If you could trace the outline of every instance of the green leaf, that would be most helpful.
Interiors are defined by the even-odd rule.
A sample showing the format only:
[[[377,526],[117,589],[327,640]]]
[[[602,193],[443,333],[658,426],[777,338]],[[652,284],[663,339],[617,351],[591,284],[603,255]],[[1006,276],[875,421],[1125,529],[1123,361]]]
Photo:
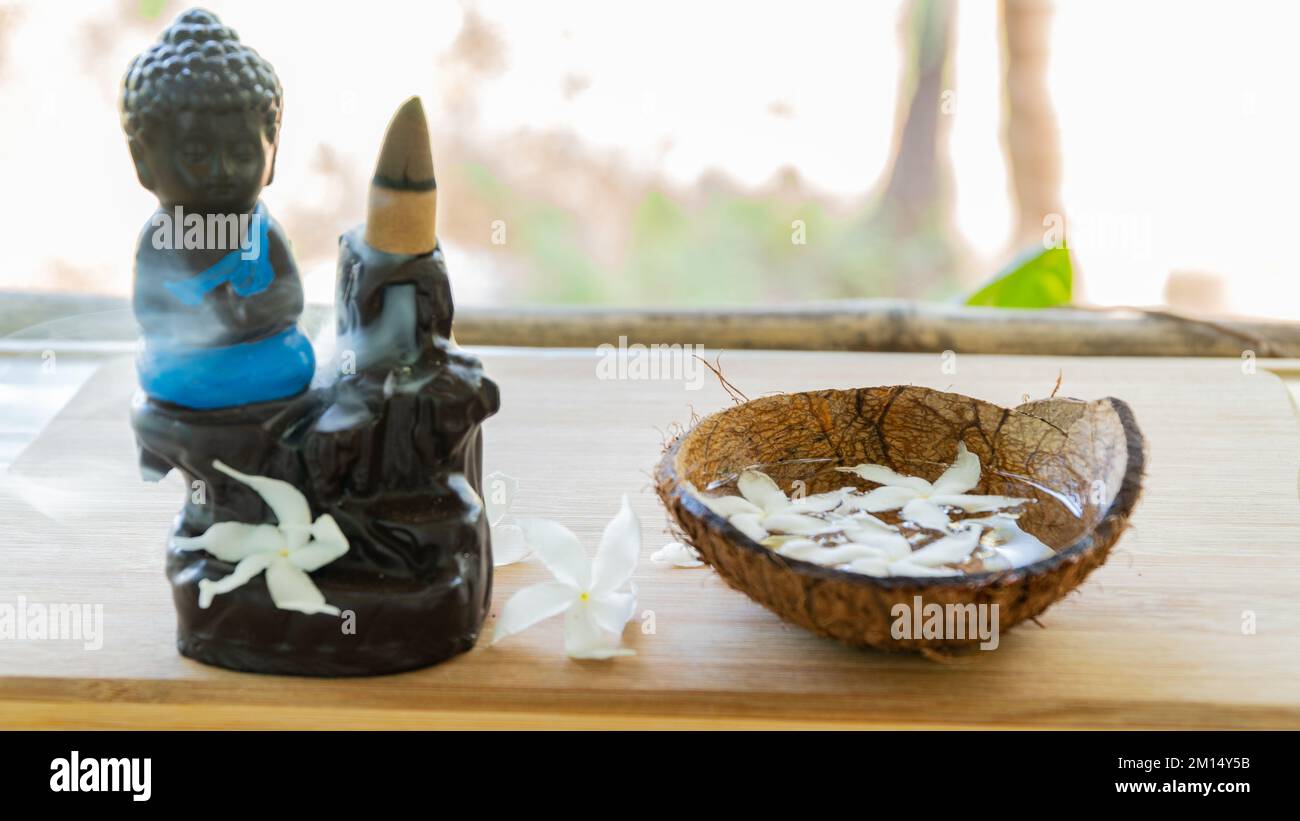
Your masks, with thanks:
[[[966,300],[966,305],[1012,308],[1042,308],[1068,304],[1072,299],[1072,267],[1068,248],[1063,246],[1020,257],[990,282]]]

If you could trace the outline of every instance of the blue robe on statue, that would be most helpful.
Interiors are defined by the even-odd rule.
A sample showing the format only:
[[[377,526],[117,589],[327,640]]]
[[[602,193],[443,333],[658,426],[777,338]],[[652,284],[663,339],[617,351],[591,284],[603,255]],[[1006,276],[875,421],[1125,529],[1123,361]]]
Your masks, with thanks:
[[[176,335],[146,328],[137,361],[140,386],[149,397],[193,409],[207,410],[283,399],[298,394],[309,385],[315,370],[315,356],[309,341],[295,322],[260,338],[221,345],[197,345],[175,340]],[[203,303],[227,285],[235,300],[255,299],[276,284],[277,274],[271,262],[269,230],[271,220],[260,202],[253,213],[253,228],[259,232],[255,255],[240,249],[232,250],[209,268],[193,276],[161,282],[164,291],[154,290],[153,299],[174,320],[212,321],[203,312]]]

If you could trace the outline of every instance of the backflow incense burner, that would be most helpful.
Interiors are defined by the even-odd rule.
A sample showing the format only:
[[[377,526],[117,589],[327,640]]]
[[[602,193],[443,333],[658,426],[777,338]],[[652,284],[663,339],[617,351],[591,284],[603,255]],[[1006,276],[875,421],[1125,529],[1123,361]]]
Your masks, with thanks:
[[[236,670],[322,676],[387,673],[432,664],[473,647],[490,604],[492,561],[488,523],[481,499],[481,423],[499,409],[498,390],[477,361],[452,341],[453,306],[446,266],[434,232],[437,194],[427,123],[419,99],[408,99],[390,122],[372,183],[366,224],[341,236],[337,288],[337,352],[318,367],[312,346],[298,326],[304,296],[289,242],[258,197],[273,179],[282,107],[282,90],[273,68],[208,11],[190,10],[133,62],[124,78],[122,121],[141,184],[158,195],[159,209],[141,234],[135,264],[134,307],[143,338],[137,363],[141,389],[131,412],[143,474],[153,481],[179,469],[190,491],[171,531],[166,566],[178,615],[178,649],[187,657]]]

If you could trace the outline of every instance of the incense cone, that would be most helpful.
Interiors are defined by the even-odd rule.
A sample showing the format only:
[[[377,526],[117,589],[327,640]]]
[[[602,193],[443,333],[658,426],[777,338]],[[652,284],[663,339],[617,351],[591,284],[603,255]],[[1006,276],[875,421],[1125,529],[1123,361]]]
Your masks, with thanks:
[[[390,253],[419,255],[431,252],[437,244],[435,232],[437,194],[429,132],[421,101],[418,97],[410,97],[399,109],[388,126],[371,186],[364,237],[367,244],[378,250]]]

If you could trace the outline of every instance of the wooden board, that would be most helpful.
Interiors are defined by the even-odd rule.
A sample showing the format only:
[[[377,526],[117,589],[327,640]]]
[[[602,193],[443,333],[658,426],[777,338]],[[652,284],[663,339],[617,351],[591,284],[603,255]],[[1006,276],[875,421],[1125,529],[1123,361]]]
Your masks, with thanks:
[[[712,377],[694,392],[679,381],[610,381],[598,379],[594,352],[483,349],[489,372],[502,384],[504,411],[486,425],[486,470],[508,473],[520,482],[511,515],[546,516],[569,524],[590,547],[626,492],[642,519],[645,544],[637,574],[641,612],[626,634],[637,655],[608,662],[572,662],[562,654],[562,618],[426,671],[371,679],[305,680],[230,673],[182,659],[173,650],[174,619],[163,569],[162,543],[182,491],[178,481],[152,487],[137,480],[126,406],[135,381],[127,359],[108,363],[15,462],[0,489],[0,602],[98,602],[104,609],[104,644],[96,651],[71,641],[0,641],[0,727],[381,727],[977,726],[1300,727],[1300,435],[1290,397],[1278,378],[1264,369],[1246,375],[1238,360],[1102,359],[959,356],[953,374],[933,355],[735,352],[721,358],[727,377],[751,397],[771,391],[908,383],[955,390],[1006,405],[1049,394],[1060,373],[1062,395],[1090,398],[1112,395],[1130,402],[1149,443],[1149,474],[1137,515],[1108,563],[1040,620],[1004,634],[1000,648],[946,664],[848,649],[783,623],[704,569],[677,569],[651,564],[648,556],[665,542],[665,517],[649,485],[668,428],[729,404]],[[494,614],[514,591],[547,575],[531,561],[498,570]],[[1242,634],[1248,612],[1257,632]]]

